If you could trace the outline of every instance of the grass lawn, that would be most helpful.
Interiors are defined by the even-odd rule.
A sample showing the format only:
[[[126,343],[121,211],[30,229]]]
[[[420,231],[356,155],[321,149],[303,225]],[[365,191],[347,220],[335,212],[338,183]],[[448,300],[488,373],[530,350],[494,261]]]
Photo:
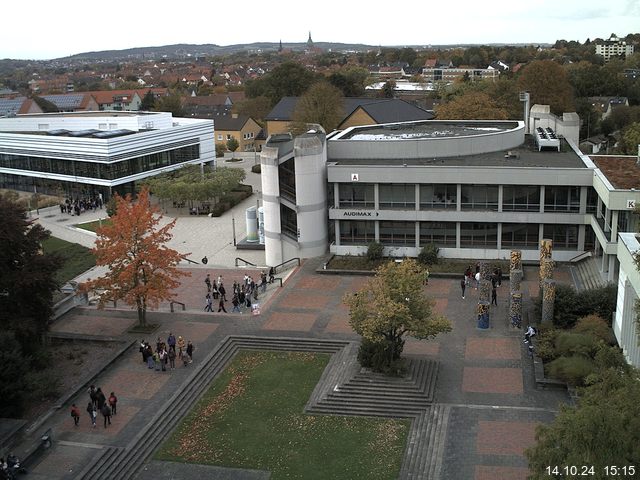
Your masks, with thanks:
[[[301,353],[240,351],[232,363],[214,383],[185,419],[156,453],[156,459],[271,471],[271,480],[288,479],[322,480],[331,479],[396,479],[400,469],[410,421],[404,420],[305,415],[302,410],[329,360],[329,355]]]
[[[64,261],[62,266],[56,275],[56,280],[62,285],[89,269],[95,266],[95,258],[89,249],[85,247],[75,243],[68,242],[58,238],[52,237],[43,242],[42,246],[44,253],[54,253],[62,257]]]
[[[87,230],[95,233],[100,226],[103,225],[107,225],[111,224],[109,219],[105,219],[103,220],[99,220],[88,222],[78,224],[74,225],[74,226],[78,228]]]

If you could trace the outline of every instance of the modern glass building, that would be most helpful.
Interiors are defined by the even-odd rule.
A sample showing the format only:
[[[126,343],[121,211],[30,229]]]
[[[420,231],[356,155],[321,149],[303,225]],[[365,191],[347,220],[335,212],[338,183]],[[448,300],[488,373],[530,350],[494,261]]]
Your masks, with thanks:
[[[135,181],[193,163],[211,163],[215,161],[214,130],[212,120],[173,118],[170,113],[156,112],[115,112],[82,112],[24,115],[0,119],[0,187],[77,197],[102,195],[107,200],[114,191],[123,194],[135,191]]]

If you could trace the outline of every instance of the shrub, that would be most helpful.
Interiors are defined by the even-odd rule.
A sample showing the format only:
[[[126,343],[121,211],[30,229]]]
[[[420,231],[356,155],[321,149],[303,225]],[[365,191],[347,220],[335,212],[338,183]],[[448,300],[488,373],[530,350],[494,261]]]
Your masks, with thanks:
[[[617,288],[615,284],[611,284],[595,289],[578,292],[571,286],[559,283],[556,287],[556,295],[554,305],[554,313],[553,324],[558,327],[565,329],[572,328],[575,324],[578,318],[594,314],[605,320],[609,326],[611,326],[613,313],[616,308],[616,304]],[[538,301],[539,308],[541,304],[541,297]]]
[[[537,341],[535,345],[536,354],[541,358],[543,362],[548,362],[556,358],[555,342],[558,334],[560,331],[551,327],[550,329],[540,329],[537,335]]]
[[[609,344],[613,344],[613,335],[609,326],[605,320],[594,314],[592,314],[579,319],[573,329],[574,332],[579,333],[591,334]]]
[[[214,217],[218,217],[222,215],[223,213],[231,208],[231,204],[224,202],[225,203],[218,202],[211,210],[211,215]]]
[[[555,341],[555,348],[556,356],[566,356],[579,355],[587,357],[594,357],[598,350],[603,344],[602,340],[589,333],[576,333],[569,331],[563,331],[559,332]]]
[[[433,265],[438,263],[438,258],[439,248],[434,244],[432,243],[427,245],[423,246],[417,258],[418,262],[419,262],[425,265]]]
[[[376,342],[367,339],[363,339],[358,352],[358,361],[362,367],[369,368],[374,371],[396,376],[400,375],[406,371],[406,366],[404,361],[400,358],[404,345],[404,340],[400,339],[395,342],[384,341]]]
[[[560,328],[571,328],[575,323],[577,319],[577,315],[575,314],[576,302],[576,292],[574,288],[568,285],[562,284],[557,284],[556,289],[556,293],[554,305],[554,313],[553,324]]]
[[[384,247],[381,243],[377,242],[372,242],[368,244],[367,253],[367,258],[372,261],[378,260],[383,258]]]
[[[550,376],[563,381],[572,386],[576,386],[583,385],[585,377],[595,372],[596,369],[594,361],[586,357],[578,356],[561,357],[551,362],[548,366],[548,371]]]
[[[251,171],[254,173],[260,174],[261,172],[261,164],[257,164],[252,166]]]

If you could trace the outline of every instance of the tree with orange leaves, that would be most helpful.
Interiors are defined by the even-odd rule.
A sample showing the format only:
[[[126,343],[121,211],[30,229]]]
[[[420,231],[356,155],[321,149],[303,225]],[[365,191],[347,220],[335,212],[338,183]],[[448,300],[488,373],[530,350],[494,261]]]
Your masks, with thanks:
[[[116,195],[116,213],[111,218],[110,224],[102,226],[97,232],[98,238],[93,252],[96,257],[96,265],[109,267],[109,271],[103,276],[89,282],[84,286],[88,290],[103,290],[99,298],[98,308],[102,308],[107,302],[119,300],[137,308],[139,325],[146,326],[146,312],[148,307],[154,308],[158,306],[159,302],[173,299],[175,295],[172,291],[179,285],[178,278],[190,274],[176,268],[183,255],[176,251],[167,247],[166,243],[172,238],[171,230],[175,224],[175,219],[167,225],[160,227],[161,216],[159,208],[150,204],[148,188],[144,188],[134,203],[129,194],[124,198]]]

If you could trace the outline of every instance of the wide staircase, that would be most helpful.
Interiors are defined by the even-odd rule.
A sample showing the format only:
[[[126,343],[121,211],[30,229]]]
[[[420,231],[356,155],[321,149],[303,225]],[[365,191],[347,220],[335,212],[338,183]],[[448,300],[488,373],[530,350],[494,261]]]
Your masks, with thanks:
[[[571,272],[574,282],[578,291],[595,289],[603,286],[607,284],[606,280],[604,279],[599,270],[599,263],[601,259],[597,257],[588,257],[571,265]]]
[[[226,368],[239,350],[268,350],[325,353],[331,354],[331,358],[305,409],[310,414],[348,415],[409,418],[412,422],[399,478],[405,480],[437,480],[441,469],[446,430],[450,407],[432,404],[439,363],[431,360],[411,360],[407,375],[401,378],[391,378],[360,369],[356,359],[357,344],[345,341],[301,338],[229,336],[213,351],[209,354],[185,382],[184,387],[180,389],[163,405],[125,448],[106,446],[96,458],[76,476],[76,480],[132,480],[153,453],[161,441],[166,438],[191,409],[213,380]]]

